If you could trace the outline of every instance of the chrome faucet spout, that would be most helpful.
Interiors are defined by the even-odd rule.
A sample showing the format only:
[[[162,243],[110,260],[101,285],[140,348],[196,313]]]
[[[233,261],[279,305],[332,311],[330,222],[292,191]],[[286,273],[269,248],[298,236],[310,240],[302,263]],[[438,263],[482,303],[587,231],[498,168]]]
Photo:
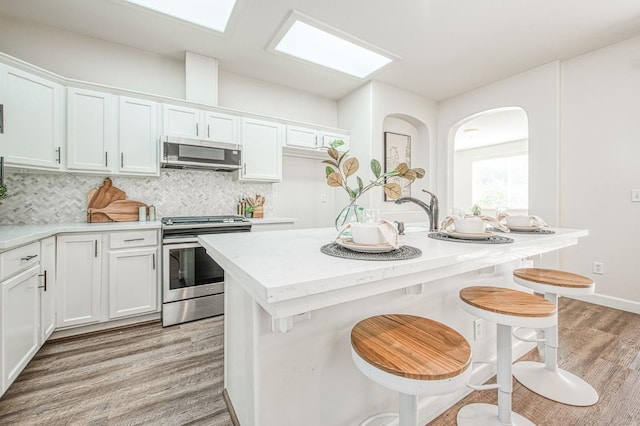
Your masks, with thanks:
[[[435,223],[435,227],[432,223],[432,230],[433,230],[437,231],[439,226],[439,201],[437,196],[433,193],[424,189],[422,189],[422,191],[430,195],[431,199],[430,200],[430,208],[432,212],[432,218]]]
[[[401,197],[395,200],[395,204],[402,204],[407,202],[411,202],[421,207],[425,211],[429,218],[430,222],[430,231],[437,231],[438,227],[438,204],[437,197],[430,193],[431,195],[430,205],[428,205],[424,202],[418,199],[411,197]]]

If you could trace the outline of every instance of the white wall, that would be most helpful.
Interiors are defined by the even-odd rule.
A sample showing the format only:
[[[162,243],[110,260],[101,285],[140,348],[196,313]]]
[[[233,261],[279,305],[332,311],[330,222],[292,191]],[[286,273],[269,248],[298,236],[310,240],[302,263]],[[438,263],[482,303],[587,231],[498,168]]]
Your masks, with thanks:
[[[640,203],[631,203],[630,189],[640,187],[640,112],[640,36],[590,53],[562,63],[561,118],[561,223],[565,226],[590,229],[590,236],[576,247],[562,251],[562,263],[566,268],[592,277],[596,282],[599,303],[640,313],[640,269],[638,265],[640,249]],[[591,275],[593,261],[604,262],[605,275]]]

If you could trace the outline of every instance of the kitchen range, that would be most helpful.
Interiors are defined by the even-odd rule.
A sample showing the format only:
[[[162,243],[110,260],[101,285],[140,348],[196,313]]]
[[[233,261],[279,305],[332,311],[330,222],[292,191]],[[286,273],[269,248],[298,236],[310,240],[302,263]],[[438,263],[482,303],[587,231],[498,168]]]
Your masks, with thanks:
[[[230,215],[226,216],[162,217],[162,249],[163,269],[162,273],[163,291],[162,319],[163,327],[223,314],[224,310],[224,271],[206,252],[197,240],[197,235],[251,231],[252,222],[241,216]]]

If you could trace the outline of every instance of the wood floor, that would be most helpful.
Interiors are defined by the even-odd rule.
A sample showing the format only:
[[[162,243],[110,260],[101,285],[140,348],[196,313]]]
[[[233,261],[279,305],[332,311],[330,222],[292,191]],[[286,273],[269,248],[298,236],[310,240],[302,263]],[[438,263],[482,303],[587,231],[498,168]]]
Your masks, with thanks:
[[[0,401],[0,425],[195,425],[232,426],[222,395],[223,354],[222,341],[222,316],[163,329],[156,324],[65,341],[45,344],[40,351]],[[552,402],[531,392],[514,381],[513,409],[538,425],[583,426],[640,426],[640,316],[562,297],[560,304],[560,365],[589,381],[600,394],[601,400],[593,407],[572,407]],[[472,402],[496,403],[495,391],[475,392],[432,422],[430,426],[455,425],[455,416],[460,406]],[[535,361],[537,354],[533,351],[524,357]]]

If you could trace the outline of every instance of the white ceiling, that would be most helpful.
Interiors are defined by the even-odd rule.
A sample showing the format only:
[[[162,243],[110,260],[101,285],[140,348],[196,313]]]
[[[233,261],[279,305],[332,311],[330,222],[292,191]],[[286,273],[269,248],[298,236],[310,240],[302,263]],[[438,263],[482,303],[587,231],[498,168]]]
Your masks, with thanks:
[[[522,140],[528,140],[528,119],[525,111],[520,108],[503,108],[482,113],[474,117],[462,124],[455,134],[454,143],[455,150],[462,150]],[[471,132],[468,130],[476,130]]]
[[[420,94],[434,100],[441,100],[545,63],[574,56],[640,34],[640,0],[315,0],[238,0],[228,31],[224,36],[147,11],[119,0],[0,0],[0,14],[28,21],[32,21],[181,59],[187,50],[219,59],[220,69],[338,99],[361,85],[364,81],[266,51],[266,47],[292,8],[404,58],[368,77]]]

